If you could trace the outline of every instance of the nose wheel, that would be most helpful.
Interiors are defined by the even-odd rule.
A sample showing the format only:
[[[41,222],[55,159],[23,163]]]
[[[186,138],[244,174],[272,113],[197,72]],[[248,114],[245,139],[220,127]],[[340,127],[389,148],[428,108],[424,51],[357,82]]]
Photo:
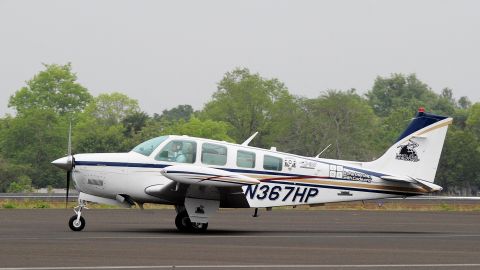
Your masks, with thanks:
[[[68,225],[69,223],[69,228],[73,231],[82,231],[84,228],[86,224],[85,219],[81,216],[83,208],[87,209],[86,207],[86,203],[83,201],[79,201],[79,205],[78,206],[74,208],[75,215],[72,216],[69,220]]]
[[[85,219],[82,217],[78,218],[77,215],[75,215],[71,217],[69,221],[69,226],[72,231],[80,231],[84,229],[86,222],[85,224]]]

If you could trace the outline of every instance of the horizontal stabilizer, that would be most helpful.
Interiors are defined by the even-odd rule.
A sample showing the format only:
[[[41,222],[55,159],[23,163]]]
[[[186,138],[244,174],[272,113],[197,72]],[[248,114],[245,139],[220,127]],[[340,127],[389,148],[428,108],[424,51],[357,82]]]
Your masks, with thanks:
[[[191,184],[221,187],[227,187],[249,185],[256,185],[260,183],[260,181],[256,179],[240,174],[231,172],[224,170],[206,167],[191,165],[175,165],[173,166],[168,166],[161,171],[162,175],[174,181],[185,184]]]
[[[416,180],[417,182],[425,187],[431,192],[440,191],[444,189],[441,186],[434,184],[430,182],[417,179]]]
[[[417,184],[421,186],[430,192],[440,191],[443,189],[442,187],[427,181],[412,178],[407,176],[407,177],[384,175],[385,176],[381,176],[381,179],[389,181],[404,182],[410,183]]]
[[[404,182],[415,183],[417,182],[413,179],[409,177],[403,177],[397,176],[385,175],[380,177],[382,178],[380,179],[391,181]]]

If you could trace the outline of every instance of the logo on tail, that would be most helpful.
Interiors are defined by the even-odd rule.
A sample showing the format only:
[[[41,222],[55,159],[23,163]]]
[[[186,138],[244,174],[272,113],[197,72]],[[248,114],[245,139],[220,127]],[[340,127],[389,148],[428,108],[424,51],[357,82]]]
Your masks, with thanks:
[[[413,162],[417,162],[421,159],[418,158],[417,151],[415,150],[419,145],[419,144],[410,140],[408,140],[408,142],[404,144],[398,146],[397,148],[400,148],[400,150],[396,155],[396,159],[401,160]]]

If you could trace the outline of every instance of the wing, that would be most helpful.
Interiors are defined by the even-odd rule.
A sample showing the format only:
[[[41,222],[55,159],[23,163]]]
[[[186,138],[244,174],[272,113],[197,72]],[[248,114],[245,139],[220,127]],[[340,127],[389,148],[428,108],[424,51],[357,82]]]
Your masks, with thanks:
[[[191,184],[198,185],[220,187],[239,187],[245,185],[256,185],[260,183],[259,180],[237,173],[235,173],[224,170],[206,167],[191,165],[173,165],[165,168],[161,171],[162,175],[176,182],[184,184],[193,185]]]
[[[165,168],[161,171],[162,175],[173,181],[166,185],[156,185],[148,187],[144,190],[147,194],[163,199],[167,203],[178,205],[182,205],[185,199],[189,197],[211,200],[218,200],[220,203],[220,207],[244,208],[249,206],[242,189],[243,185],[256,185],[260,183],[259,180],[236,173],[234,173],[224,170],[198,166],[192,165],[174,165]]]

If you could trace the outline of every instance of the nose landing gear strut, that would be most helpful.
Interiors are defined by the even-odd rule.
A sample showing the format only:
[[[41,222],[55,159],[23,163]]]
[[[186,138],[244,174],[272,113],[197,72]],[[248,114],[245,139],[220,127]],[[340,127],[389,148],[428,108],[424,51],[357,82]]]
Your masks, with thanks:
[[[82,200],[79,200],[79,205],[74,208],[75,215],[74,215],[70,218],[68,223],[71,230],[74,231],[79,231],[83,230],[86,224],[85,219],[81,216],[83,208],[88,209],[86,206],[86,202]]]

